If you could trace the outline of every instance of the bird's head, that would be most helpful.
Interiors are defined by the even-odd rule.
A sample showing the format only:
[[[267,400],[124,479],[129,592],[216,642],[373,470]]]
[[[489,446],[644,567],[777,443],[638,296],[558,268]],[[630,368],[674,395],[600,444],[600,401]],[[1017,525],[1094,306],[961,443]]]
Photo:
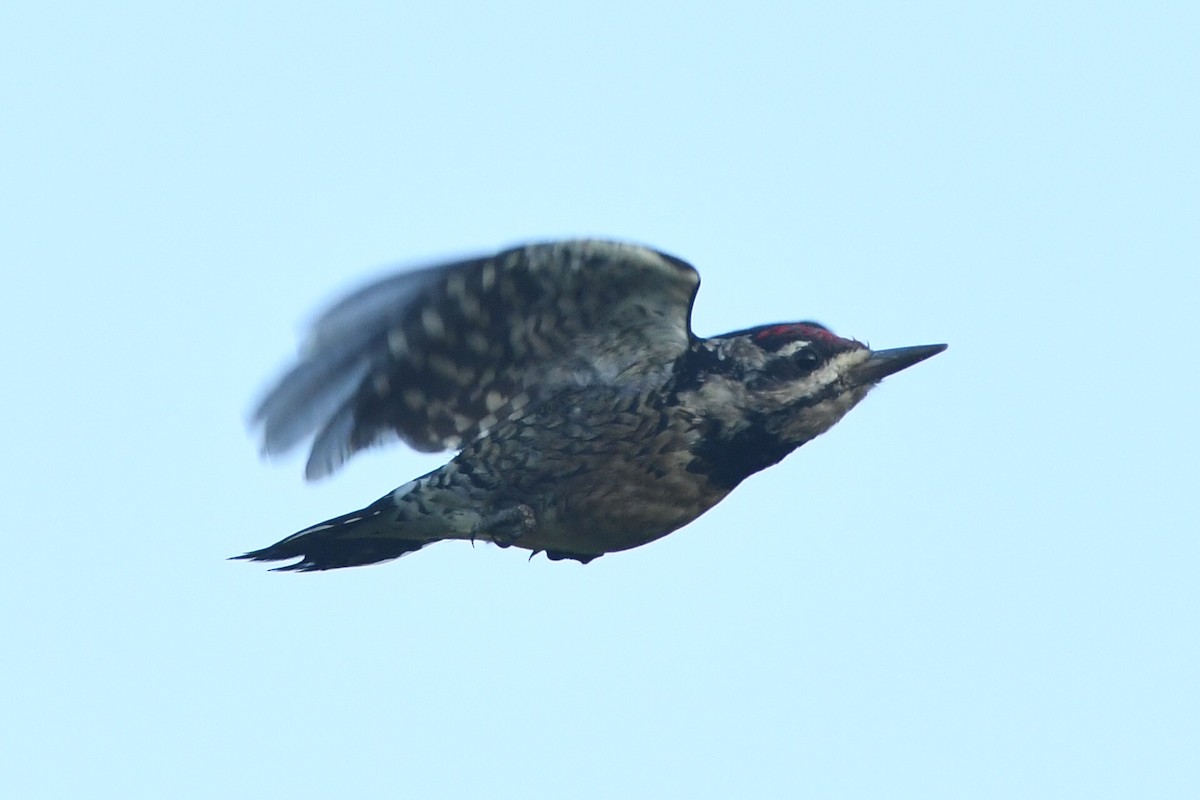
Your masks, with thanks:
[[[945,350],[947,345],[939,344],[874,351],[859,341],[840,337],[821,324],[812,321],[758,326],[702,341],[701,348],[708,351],[708,369],[695,381],[699,393],[706,396],[703,405],[721,415],[723,405],[731,431],[747,425],[764,428],[764,434],[791,450],[828,430],[882,379]]]

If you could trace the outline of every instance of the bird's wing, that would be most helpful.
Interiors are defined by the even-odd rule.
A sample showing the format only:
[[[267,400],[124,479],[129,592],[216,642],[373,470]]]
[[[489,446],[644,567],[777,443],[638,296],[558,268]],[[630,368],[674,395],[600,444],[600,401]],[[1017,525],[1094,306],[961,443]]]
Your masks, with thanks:
[[[315,433],[305,475],[311,480],[331,473],[356,451],[394,435],[422,452],[457,448],[520,408],[565,385],[628,381],[660,368],[683,353],[690,344],[690,311],[700,279],[688,263],[646,247],[603,241],[570,241],[517,247],[492,256],[444,264],[391,276],[352,293],[316,319],[297,365],[267,394],[253,416],[261,427],[264,453],[283,453]]]

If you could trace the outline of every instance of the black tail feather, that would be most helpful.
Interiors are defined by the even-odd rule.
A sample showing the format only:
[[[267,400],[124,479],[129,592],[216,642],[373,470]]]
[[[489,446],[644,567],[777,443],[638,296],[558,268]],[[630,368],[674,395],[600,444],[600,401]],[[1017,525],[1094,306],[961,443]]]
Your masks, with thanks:
[[[271,571],[294,571],[307,572],[366,565],[391,560],[424,547],[431,541],[398,538],[386,535],[380,525],[381,501],[368,508],[332,519],[301,531],[265,548],[249,552],[232,558],[256,561],[277,561],[299,558],[298,562],[275,568]]]

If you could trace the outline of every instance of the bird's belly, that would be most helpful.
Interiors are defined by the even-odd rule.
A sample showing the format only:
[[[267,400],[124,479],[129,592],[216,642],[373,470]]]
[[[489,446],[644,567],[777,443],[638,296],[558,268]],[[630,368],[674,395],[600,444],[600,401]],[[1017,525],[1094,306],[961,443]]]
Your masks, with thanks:
[[[598,459],[581,471],[561,478],[551,500],[537,510],[538,520],[537,541],[522,544],[537,549],[587,553],[605,553],[633,548],[664,536],[694,520],[722,499],[726,493],[714,488],[701,476],[686,470],[691,455],[680,453],[676,457],[664,459],[660,453],[651,463],[639,458]],[[666,464],[663,460],[680,462]]]
[[[534,530],[523,533],[517,544],[532,550],[589,555],[628,549],[655,540],[688,523],[717,503],[729,491],[690,468],[696,460],[694,452],[700,433],[697,420],[684,409],[658,407],[649,396],[632,393],[627,387],[587,387],[560,395],[528,414],[513,418],[482,439],[459,459],[479,459],[494,482],[490,504],[501,507],[519,503],[532,509],[536,518]]]

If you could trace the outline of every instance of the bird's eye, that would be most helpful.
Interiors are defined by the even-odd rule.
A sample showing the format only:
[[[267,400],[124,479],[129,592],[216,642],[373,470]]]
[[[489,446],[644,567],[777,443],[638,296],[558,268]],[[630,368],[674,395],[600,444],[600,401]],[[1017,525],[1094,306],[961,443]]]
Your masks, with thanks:
[[[762,379],[768,382],[789,382],[805,377],[815,369],[821,362],[821,356],[810,347],[803,347],[792,353],[774,360],[763,366]]]
[[[820,356],[810,348],[802,348],[792,355],[792,360],[795,365],[807,371],[815,368],[820,363]]]

